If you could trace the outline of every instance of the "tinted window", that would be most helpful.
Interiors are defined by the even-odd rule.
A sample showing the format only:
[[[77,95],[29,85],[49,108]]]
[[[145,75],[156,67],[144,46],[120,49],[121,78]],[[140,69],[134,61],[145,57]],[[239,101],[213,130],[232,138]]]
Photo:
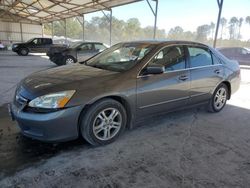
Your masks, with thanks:
[[[190,66],[191,68],[196,67],[203,66],[212,65],[212,60],[210,52],[209,53],[208,49],[197,47],[188,47],[188,51],[190,56]]]
[[[150,63],[151,65],[155,64],[162,65],[165,67],[165,71],[172,71],[176,70],[185,69],[185,58],[184,51],[183,47],[179,46],[170,46],[172,47],[167,47],[160,51],[153,59]]]
[[[41,38],[37,38],[33,40],[32,43],[36,45],[42,44],[42,39]]]
[[[92,50],[92,44],[84,44],[78,47],[81,49],[82,50]]]
[[[52,44],[52,40],[50,39],[44,38],[43,40],[43,44]]]
[[[218,59],[220,58],[218,58],[214,55],[212,53],[213,64],[217,65],[215,64],[221,64],[221,61]]]
[[[106,49],[106,47],[104,45],[100,44],[95,44],[95,49],[100,52]]]

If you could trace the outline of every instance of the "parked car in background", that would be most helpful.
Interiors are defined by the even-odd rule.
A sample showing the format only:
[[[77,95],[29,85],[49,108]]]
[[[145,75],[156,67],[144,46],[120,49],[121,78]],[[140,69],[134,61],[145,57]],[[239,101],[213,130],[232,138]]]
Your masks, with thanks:
[[[219,51],[228,58],[231,59],[236,60],[240,63],[238,64],[245,65],[250,65],[250,53],[249,49],[240,47],[226,47],[224,48],[218,48]]]
[[[101,52],[107,48],[108,48],[108,46],[102,43],[98,42],[77,42],[70,47],[68,48],[59,47],[55,46],[51,47],[47,53],[51,61],[58,65],[65,65],[74,63],[78,61],[83,61],[95,55],[100,52]]]
[[[222,110],[232,94],[238,90],[240,83],[240,69],[238,63],[228,59],[216,50],[203,44],[183,41],[142,41],[138,42],[130,42],[117,44],[81,64],[80,63],[68,66],[53,68],[33,74],[24,79],[18,84],[13,102],[10,106],[10,114],[18,123],[22,133],[27,136],[38,140],[55,142],[75,139],[81,136],[94,146],[111,143],[120,136],[126,128],[131,128],[138,121],[154,115],[201,104],[205,104],[210,112],[218,112]]]
[[[45,53],[49,50],[52,45],[53,47],[53,42],[51,38],[33,38],[24,43],[14,43],[12,46],[12,51],[17,53],[18,55],[25,56],[29,54],[30,52],[33,53]],[[57,46],[59,45],[54,45]],[[61,46],[60,44],[59,46]]]

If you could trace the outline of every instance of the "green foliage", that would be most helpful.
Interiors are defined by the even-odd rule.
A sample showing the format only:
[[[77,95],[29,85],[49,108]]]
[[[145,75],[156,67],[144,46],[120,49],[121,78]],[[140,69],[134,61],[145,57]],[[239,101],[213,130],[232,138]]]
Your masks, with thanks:
[[[131,18],[126,21],[122,20],[112,17],[112,44],[114,44],[123,41],[127,41],[148,39],[152,39],[154,30],[153,26],[148,26],[143,28],[137,18]],[[156,35],[157,39],[164,39],[166,38],[176,40],[198,41],[212,45],[214,36],[215,28],[215,23],[211,22],[210,24],[205,24],[197,27],[196,32],[186,31],[181,27],[177,26],[169,30],[168,35],[163,28],[162,30],[157,28]],[[235,46],[249,46],[250,44],[239,40],[241,37],[241,33],[240,35],[242,25],[244,22],[243,18],[232,17],[228,22],[226,18],[221,18],[220,23],[220,38],[217,43],[220,46],[226,46],[230,45]],[[110,31],[109,33],[110,23],[106,16],[101,17],[94,17],[89,21],[84,21],[84,32],[85,40],[94,41],[100,41],[109,44],[109,39]],[[82,24],[82,17],[74,17],[66,20],[67,31],[66,32],[68,38],[77,39],[82,39],[83,35]],[[65,36],[65,21],[55,21],[53,25],[54,27],[53,31],[55,36]],[[44,24],[44,33],[48,35],[52,35],[52,23]],[[231,39],[227,40],[222,40],[224,34],[225,34],[226,28]],[[250,25],[250,16],[245,17],[245,23]]]
[[[123,41],[127,41],[145,39],[149,39],[153,37],[153,27],[149,26],[142,28],[140,23],[137,18],[131,18],[126,21],[120,20],[112,16],[112,43],[114,44]],[[109,38],[110,32],[109,34],[110,23],[106,16],[101,17],[94,17],[89,21],[85,21],[84,26],[84,30],[85,40],[96,41],[100,41],[109,44]],[[67,30],[67,37],[75,39],[82,39],[83,33],[82,26],[78,18],[70,18],[66,20]],[[55,36],[65,36],[65,28],[64,21],[56,21],[53,23],[53,31]],[[52,23],[44,24],[44,33],[47,35],[52,35]],[[164,30],[157,29],[156,34],[158,38],[166,38],[166,34]]]

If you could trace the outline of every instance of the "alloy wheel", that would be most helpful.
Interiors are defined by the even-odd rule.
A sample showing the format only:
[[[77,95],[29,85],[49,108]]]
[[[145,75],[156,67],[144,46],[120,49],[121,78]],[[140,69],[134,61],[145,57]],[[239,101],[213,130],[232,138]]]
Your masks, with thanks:
[[[71,58],[67,58],[65,62],[67,66],[69,64],[73,64],[74,62],[75,61]]]
[[[223,108],[226,102],[227,98],[227,92],[225,88],[223,87],[221,87],[216,93],[214,97],[214,108],[217,110],[219,110]]]
[[[109,140],[116,136],[120,129],[121,129],[122,123],[122,116],[118,109],[114,108],[107,108],[98,113],[93,123],[93,132],[96,138],[100,140],[105,141]]]

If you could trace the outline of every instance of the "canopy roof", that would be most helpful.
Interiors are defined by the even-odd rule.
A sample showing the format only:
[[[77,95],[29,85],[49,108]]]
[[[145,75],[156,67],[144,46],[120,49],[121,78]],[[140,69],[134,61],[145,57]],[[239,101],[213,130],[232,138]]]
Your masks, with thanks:
[[[78,16],[84,14],[93,12],[101,10],[109,10],[113,7],[119,6],[135,2],[142,1],[140,0],[0,0],[0,18],[10,19],[9,21],[29,20],[33,22],[44,23],[62,19],[67,18]],[[20,20],[14,20],[19,19]]]

